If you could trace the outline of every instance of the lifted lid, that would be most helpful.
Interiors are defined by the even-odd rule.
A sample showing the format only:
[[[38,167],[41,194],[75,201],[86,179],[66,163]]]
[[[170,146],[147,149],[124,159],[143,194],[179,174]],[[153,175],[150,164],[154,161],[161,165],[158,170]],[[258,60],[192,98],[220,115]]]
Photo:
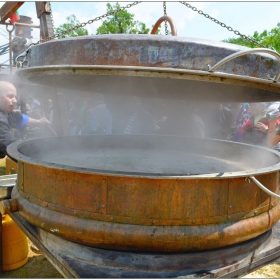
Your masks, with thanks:
[[[172,36],[112,34],[70,38],[51,41],[34,46],[29,51],[27,56],[28,67],[17,70],[17,75],[26,78],[35,83],[58,87],[85,90],[95,90],[101,93],[124,94],[148,97],[186,99],[201,99],[215,101],[247,102],[276,101],[280,100],[280,86],[278,82],[279,70],[279,54],[268,49],[252,49],[228,43],[189,38],[184,38]]]

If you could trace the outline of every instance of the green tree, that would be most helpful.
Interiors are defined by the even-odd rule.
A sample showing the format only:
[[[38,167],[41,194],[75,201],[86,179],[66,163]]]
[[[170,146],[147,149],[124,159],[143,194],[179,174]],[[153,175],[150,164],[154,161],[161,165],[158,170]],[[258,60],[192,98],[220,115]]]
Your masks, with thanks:
[[[127,10],[123,10],[113,15],[108,17],[107,19],[103,21],[101,26],[97,28],[97,32],[96,33],[97,35],[102,34],[145,34],[149,33],[150,29],[146,27],[146,24],[141,22],[137,21],[134,20],[134,14],[132,14],[126,11]],[[107,13],[114,12],[112,11],[120,8],[120,6],[118,2],[113,6],[109,3],[107,3]]]
[[[66,18],[67,22],[63,24],[56,28],[55,27],[55,32],[59,34],[67,30],[71,29],[76,26],[80,25],[80,23],[78,19],[77,21],[75,14],[74,16],[73,14],[67,17]],[[88,30],[85,28],[82,27],[78,28],[69,32],[66,33],[68,34],[64,34],[58,37],[59,39],[68,37],[72,37],[83,36],[88,35]]]
[[[278,23],[277,26],[270,31],[264,30],[261,34],[256,31],[254,32],[253,36],[248,36],[249,38],[254,40],[261,44],[267,48],[275,49],[279,54],[280,50],[280,23]],[[240,37],[238,38],[229,38],[222,41],[225,42],[246,46],[252,48],[259,48],[259,46],[250,42]]]

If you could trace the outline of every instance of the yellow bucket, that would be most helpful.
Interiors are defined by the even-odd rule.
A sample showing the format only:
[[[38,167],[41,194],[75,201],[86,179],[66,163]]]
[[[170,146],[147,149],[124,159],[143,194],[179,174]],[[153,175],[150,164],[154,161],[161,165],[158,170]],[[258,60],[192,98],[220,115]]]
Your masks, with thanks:
[[[28,245],[27,238],[21,230],[10,217],[9,215],[2,215],[2,243],[3,265],[3,270],[6,271],[16,269],[22,266],[27,263],[28,259]]]

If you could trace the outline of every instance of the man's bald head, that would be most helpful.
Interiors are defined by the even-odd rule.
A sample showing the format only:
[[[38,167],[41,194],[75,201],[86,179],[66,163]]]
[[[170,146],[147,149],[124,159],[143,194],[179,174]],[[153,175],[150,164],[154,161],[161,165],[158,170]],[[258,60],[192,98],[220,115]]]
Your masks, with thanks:
[[[9,113],[13,111],[14,109],[14,105],[16,104],[17,100],[16,101],[17,94],[15,86],[11,83],[6,81],[0,81],[0,111],[1,111],[5,113]]]
[[[16,91],[16,90],[15,86],[11,83],[6,81],[0,81],[0,94],[5,93],[6,91],[11,89]]]

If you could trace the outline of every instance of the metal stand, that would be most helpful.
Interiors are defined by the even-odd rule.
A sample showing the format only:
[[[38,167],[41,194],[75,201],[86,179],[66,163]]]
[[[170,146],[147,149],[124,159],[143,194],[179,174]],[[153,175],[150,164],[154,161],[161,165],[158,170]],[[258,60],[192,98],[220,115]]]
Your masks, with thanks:
[[[40,249],[43,254],[62,275],[67,278],[178,278],[231,278],[240,277],[257,269],[280,257],[280,247],[279,243],[280,237],[279,231],[280,227],[280,223],[276,224],[273,229],[252,240],[236,245],[220,249],[201,252],[197,252],[181,254],[162,254],[139,252],[132,252],[114,251],[99,249],[69,241],[35,227],[29,223],[16,212],[10,214],[10,216],[34,244]],[[226,266],[225,263],[232,263]]]

